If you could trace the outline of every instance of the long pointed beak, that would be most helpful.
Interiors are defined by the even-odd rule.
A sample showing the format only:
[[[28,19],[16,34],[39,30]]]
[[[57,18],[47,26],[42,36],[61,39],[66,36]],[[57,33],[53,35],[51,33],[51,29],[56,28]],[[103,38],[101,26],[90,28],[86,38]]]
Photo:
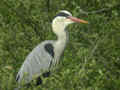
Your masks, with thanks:
[[[88,24],[88,21],[87,21],[80,19],[77,18],[72,16],[68,16],[68,19],[73,20],[71,21],[76,22]]]

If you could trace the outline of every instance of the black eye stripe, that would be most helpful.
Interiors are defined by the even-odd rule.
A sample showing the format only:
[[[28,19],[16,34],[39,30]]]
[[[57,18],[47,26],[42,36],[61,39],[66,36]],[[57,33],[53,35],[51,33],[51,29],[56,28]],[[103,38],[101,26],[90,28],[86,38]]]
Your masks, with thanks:
[[[62,12],[58,14],[54,17],[60,16],[63,17],[67,17],[71,15],[64,13]]]

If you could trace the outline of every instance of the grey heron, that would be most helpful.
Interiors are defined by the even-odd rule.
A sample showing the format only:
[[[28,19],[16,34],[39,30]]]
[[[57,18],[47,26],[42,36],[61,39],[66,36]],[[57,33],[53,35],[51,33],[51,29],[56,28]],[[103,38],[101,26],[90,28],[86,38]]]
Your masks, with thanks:
[[[26,58],[19,71],[16,77],[17,82],[20,83],[24,78],[25,83],[28,83],[32,81],[34,75],[38,75],[39,76],[43,74],[45,77],[47,72],[48,75],[49,73],[52,69],[58,65],[60,58],[63,52],[68,41],[68,35],[66,30],[66,26],[68,26],[70,24],[75,22],[88,23],[87,21],[73,17],[71,13],[65,10],[63,10],[59,12],[55,17],[52,22],[52,28],[53,32],[57,35],[57,40],[47,40],[41,43],[30,52],[30,53]],[[26,77],[25,75],[24,77],[24,73],[27,73]]]

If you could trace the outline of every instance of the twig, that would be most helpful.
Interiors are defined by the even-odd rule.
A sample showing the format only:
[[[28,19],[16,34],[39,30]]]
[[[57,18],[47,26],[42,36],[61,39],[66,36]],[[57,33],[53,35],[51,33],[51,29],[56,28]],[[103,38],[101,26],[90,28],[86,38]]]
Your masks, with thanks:
[[[97,10],[89,12],[85,11],[81,9],[80,10],[81,13],[88,15],[93,14],[97,14],[105,12],[112,11],[112,10],[120,8],[120,4],[116,5],[115,5],[108,8],[104,8]]]

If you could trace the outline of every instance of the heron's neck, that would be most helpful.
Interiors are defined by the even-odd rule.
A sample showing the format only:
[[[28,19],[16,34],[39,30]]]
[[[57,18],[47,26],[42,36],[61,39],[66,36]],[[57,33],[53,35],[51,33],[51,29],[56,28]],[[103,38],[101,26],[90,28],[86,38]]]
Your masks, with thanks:
[[[68,41],[68,35],[67,31],[64,30],[64,31],[58,34],[57,35],[57,43],[60,44],[61,44],[61,46],[65,47]]]
[[[57,39],[56,44],[60,46],[59,49],[61,46],[61,48],[66,46],[66,45],[68,41],[68,32],[63,29],[65,29],[64,26],[59,27],[59,25],[56,29],[54,26],[54,30],[53,30],[57,36]]]
[[[62,53],[63,52],[66,45],[68,41],[68,35],[67,31],[63,30],[65,29],[64,26],[59,26],[61,25],[55,26],[57,25],[53,26],[53,30],[56,35],[57,35],[57,39],[55,43],[55,47],[54,45],[55,49],[56,53],[57,51],[56,56],[59,58]]]

